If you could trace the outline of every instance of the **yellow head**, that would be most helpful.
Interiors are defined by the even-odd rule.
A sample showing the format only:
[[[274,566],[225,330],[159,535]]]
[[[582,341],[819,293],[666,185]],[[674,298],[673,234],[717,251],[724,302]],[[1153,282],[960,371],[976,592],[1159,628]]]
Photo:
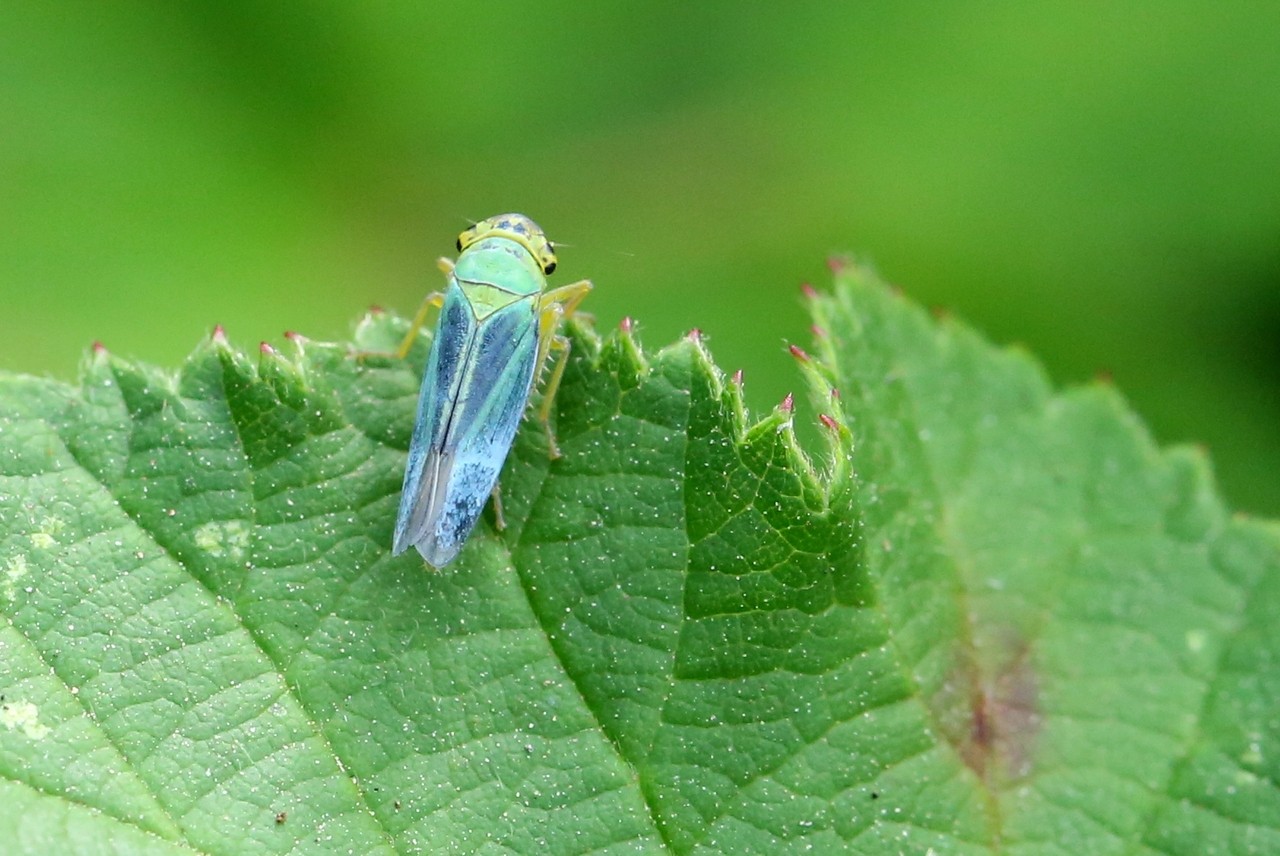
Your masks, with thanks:
[[[525,247],[539,264],[545,275],[549,275],[555,270],[557,262],[553,245],[547,238],[539,226],[527,216],[516,213],[509,213],[484,219],[460,234],[457,243],[459,253],[463,252],[467,247],[484,238],[501,237],[515,241]]]

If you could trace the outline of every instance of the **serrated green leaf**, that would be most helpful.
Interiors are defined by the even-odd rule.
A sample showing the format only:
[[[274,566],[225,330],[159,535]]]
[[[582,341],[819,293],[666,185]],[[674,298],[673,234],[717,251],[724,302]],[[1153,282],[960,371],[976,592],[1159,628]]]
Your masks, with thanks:
[[[365,320],[352,347],[291,340],[250,360],[216,335],[174,375],[94,352],[79,387],[17,376],[0,379],[0,792],[0,837],[7,853],[426,853],[447,852],[1280,853],[1280,636],[1280,537],[1273,526],[1231,518],[1214,495],[1199,454],[1158,451],[1114,393],[1102,386],[1055,395],[1025,355],[997,351],[955,323],[934,321],[853,267],[812,307],[822,331],[816,360],[801,357],[816,405],[833,419],[816,469],[797,448],[785,409],[749,424],[737,385],[725,381],[695,338],[646,358],[625,333],[600,341],[580,327],[555,410],[562,458],[551,462],[538,424],[526,423],[502,479],[506,530],[481,525],[454,566],[432,573],[412,552],[392,560],[389,543],[425,344],[404,362],[378,356],[403,333],[403,322],[380,314]]]

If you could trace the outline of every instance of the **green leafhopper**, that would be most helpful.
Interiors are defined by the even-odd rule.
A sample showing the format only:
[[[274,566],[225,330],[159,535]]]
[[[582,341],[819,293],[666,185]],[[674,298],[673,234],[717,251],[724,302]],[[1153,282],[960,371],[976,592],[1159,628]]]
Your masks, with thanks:
[[[442,258],[439,265],[448,278],[444,292],[428,296],[399,352],[407,353],[429,309],[438,308],[440,313],[420,393],[416,423],[410,445],[393,542],[395,556],[415,546],[427,563],[439,569],[454,559],[466,541],[496,484],[534,385],[553,347],[559,352],[538,416],[545,423],[568,356],[568,342],[558,331],[561,320],[572,312],[592,287],[586,280],[547,291],[546,277],[557,267],[554,247],[537,224],[521,214],[505,214],[483,220],[459,235],[457,263]],[[551,455],[560,455],[548,426]]]

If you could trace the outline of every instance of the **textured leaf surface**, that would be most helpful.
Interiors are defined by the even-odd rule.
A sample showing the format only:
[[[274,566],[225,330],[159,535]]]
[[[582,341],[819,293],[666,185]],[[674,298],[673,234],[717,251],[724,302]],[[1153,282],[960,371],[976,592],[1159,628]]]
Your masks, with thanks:
[[[1197,453],[1158,451],[1111,391],[1101,386],[1055,395],[1025,355],[997,351],[955,323],[934,321],[856,268],[845,270],[832,296],[815,298],[819,359],[802,363],[819,409],[837,418],[816,472],[796,449],[785,410],[748,425],[736,385],[725,381],[695,340],[645,358],[626,334],[599,341],[582,329],[555,409],[563,458],[549,462],[538,424],[526,422],[503,477],[505,532],[481,525],[456,564],[440,573],[388,550],[425,342],[405,363],[296,339],[251,361],[215,337],[174,375],[94,353],[78,388],[20,376],[0,379],[0,837],[6,853],[854,852],[859,853],[1280,853],[1280,537],[1274,527],[1230,517],[1215,497]],[[379,315],[360,325],[356,348],[385,351],[404,327]]]

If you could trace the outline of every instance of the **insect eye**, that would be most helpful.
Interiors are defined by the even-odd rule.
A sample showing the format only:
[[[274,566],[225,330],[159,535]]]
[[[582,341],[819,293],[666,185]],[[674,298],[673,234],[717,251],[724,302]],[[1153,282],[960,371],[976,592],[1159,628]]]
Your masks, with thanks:
[[[544,275],[550,275],[555,271],[556,267],[556,262],[548,262],[544,267]]]
[[[456,243],[457,252],[461,253],[463,250],[463,244],[462,239],[463,238],[459,237]]]

